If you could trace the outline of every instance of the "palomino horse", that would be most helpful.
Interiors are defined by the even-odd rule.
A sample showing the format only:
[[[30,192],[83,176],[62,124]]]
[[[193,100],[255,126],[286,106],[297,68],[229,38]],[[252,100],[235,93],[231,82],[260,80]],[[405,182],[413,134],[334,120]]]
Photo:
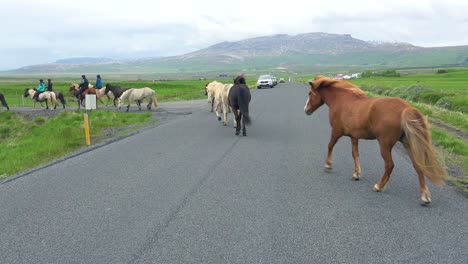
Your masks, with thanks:
[[[9,108],[5,99],[4,95],[1,93],[0,94],[0,100],[2,105],[7,108],[8,112],[9,110]]]
[[[249,104],[251,100],[251,94],[249,89],[246,84],[244,76],[238,76],[234,81],[234,85],[230,90],[228,94],[228,102],[234,114],[236,121],[236,135],[239,135],[240,132],[241,120],[242,119],[243,136],[246,136],[246,125],[250,125],[251,121],[249,115]]]
[[[385,164],[385,170],[383,176],[378,183],[374,185],[374,191],[378,192],[384,189],[388,181],[394,166],[391,152],[394,145],[400,141],[406,149],[417,173],[419,179],[422,204],[429,204],[431,200],[429,190],[425,183],[424,175],[432,182],[437,185],[443,185],[446,174],[442,161],[438,158],[435,150],[432,145],[427,120],[419,111],[400,98],[368,98],[363,91],[356,86],[346,81],[333,80],[323,76],[318,76],[310,83],[309,97],[304,108],[305,113],[309,115],[325,103],[329,108],[329,118],[332,129],[330,141],[328,147],[328,153],[325,167],[331,170],[332,150],[339,138],[345,135],[351,137],[352,147],[352,155],[354,159],[354,170],[353,179],[358,180],[361,173],[358,146],[358,139],[377,139],[380,147],[380,151]]]
[[[45,102],[46,104],[46,109],[49,109],[49,102],[52,106],[53,104],[55,110],[58,104],[55,93],[51,92],[45,91],[39,94],[38,98],[34,100],[32,99],[34,95],[36,92],[36,90],[31,88],[26,88],[24,92],[24,96],[25,98],[29,96],[30,96],[34,103],[33,106],[35,107],[36,100],[38,102]]]
[[[157,99],[156,92],[152,89],[148,87],[143,87],[145,88],[131,88],[125,91],[119,98],[119,106],[118,104],[119,109],[120,109],[124,101],[128,101],[127,110],[126,110],[128,113],[131,101],[135,101],[138,106],[140,111],[141,111],[141,102],[146,99],[148,100],[147,109],[149,112],[151,109],[151,103],[153,103],[155,108],[156,106],[157,108]]]
[[[109,84],[106,84],[104,91],[104,95],[107,95],[112,94],[113,96],[113,103],[115,107],[116,105],[116,100],[118,100],[123,93],[124,92],[131,88],[122,88],[118,86],[114,85],[112,85],[108,83]],[[103,90],[102,88],[101,90]]]
[[[230,110],[228,102],[228,97],[229,91],[233,85],[231,84],[225,84],[215,81],[207,84],[205,90],[208,97],[208,102],[212,104],[212,113],[213,111],[213,102],[216,101],[216,105],[215,112],[217,116],[219,121],[221,120],[221,116],[218,111],[220,109],[222,110],[224,117],[223,123],[226,127],[227,123],[227,114]]]

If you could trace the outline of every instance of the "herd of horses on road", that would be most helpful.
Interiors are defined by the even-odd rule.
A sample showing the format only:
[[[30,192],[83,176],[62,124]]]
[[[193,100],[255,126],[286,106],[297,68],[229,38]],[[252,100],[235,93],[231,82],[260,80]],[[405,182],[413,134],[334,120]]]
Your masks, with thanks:
[[[328,107],[331,133],[325,165],[326,170],[332,170],[332,154],[334,146],[341,137],[348,136],[351,140],[354,165],[353,180],[359,180],[361,176],[361,171],[358,147],[358,139],[377,140],[384,163],[384,173],[380,180],[374,185],[373,190],[380,193],[386,187],[394,166],[391,152],[396,142],[401,142],[407,152],[417,174],[419,182],[421,204],[426,205],[431,203],[431,195],[425,181],[425,176],[435,185],[443,186],[447,175],[444,163],[433,146],[427,119],[421,112],[402,99],[389,97],[379,98],[368,98],[361,89],[348,81],[332,79],[318,74],[309,84],[308,98],[304,107],[305,114],[310,115],[325,103]],[[249,104],[251,100],[251,94],[243,76],[238,76],[232,84],[225,84],[215,81],[205,84],[205,93],[211,106],[211,112],[215,112],[219,120],[221,120],[220,110],[224,116],[223,124],[227,126],[227,113],[232,112],[235,118],[234,122],[235,134],[239,136],[242,124],[243,135],[246,136],[246,126],[251,123],[249,112]],[[96,94],[98,99],[107,96],[114,101],[118,100],[120,109],[124,100],[129,101],[127,112],[131,101],[135,101],[141,111],[142,100],[148,100],[147,110],[151,110],[151,104],[157,107],[156,93],[151,88],[123,88],[107,84],[105,89],[86,89],[84,93]],[[57,98],[65,105],[63,95],[52,92],[42,92],[37,101],[49,103],[57,102]],[[33,96],[35,89],[26,89],[24,97]],[[9,108],[2,93],[0,99],[3,106]],[[79,86],[72,84],[69,91],[76,91]]]

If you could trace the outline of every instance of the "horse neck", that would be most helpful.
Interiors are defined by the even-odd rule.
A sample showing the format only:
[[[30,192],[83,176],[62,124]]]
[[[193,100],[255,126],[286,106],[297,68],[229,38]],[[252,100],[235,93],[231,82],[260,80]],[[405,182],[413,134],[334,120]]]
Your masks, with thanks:
[[[359,99],[352,91],[350,91],[343,89],[331,87],[324,89],[319,89],[318,92],[320,95],[325,104],[330,108],[332,108],[336,105],[340,105],[352,103],[352,101]]]

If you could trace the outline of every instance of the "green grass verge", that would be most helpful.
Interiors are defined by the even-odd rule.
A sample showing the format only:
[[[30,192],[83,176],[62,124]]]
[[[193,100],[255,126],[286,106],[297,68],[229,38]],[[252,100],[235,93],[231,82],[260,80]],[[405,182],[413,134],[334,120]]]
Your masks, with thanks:
[[[64,111],[52,118],[48,119],[42,116],[38,116],[32,120],[28,120],[22,115],[10,112],[0,112],[0,179],[48,162],[77,150],[85,146],[83,112],[77,111]],[[155,122],[151,113],[125,113],[113,111],[100,110],[93,112],[90,116],[91,127],[90,132],[93,143],[103,138],[102,132],[106,128],[121,128],[130,126],[134,129],[138,129],[148,122]]]
[[[468,192],[468,144],[467,142],[456,137],[451,134],[440,129],[432,126],[431,130],[432,138],[438,145],[443,147],[444,155],[446,163],[455,165],[462,170],[455,175],[449,176],[449,181],[458,187],[467,194]]]

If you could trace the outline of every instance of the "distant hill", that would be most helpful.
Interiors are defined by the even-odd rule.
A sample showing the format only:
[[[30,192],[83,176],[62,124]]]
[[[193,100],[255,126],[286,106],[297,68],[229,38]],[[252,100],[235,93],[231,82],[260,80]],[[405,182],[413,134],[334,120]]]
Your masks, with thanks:
[[[38,73],[42,72],[55,73],[79,73],[83,72],[120,73],[196,73],[215,71],[285,71],[306,72],[313,68],[317,69],[335,67],[378,68],[428,67],[461,66],[468,65],[468,46],[428,48],[420,47],[405,43],[389,43],[369,42],[357,39],[349,35],[345,35],[321,33],[309,33],[290,36],[284,34],[252,38],[234,42],[222,42],[200,50],[178,56],[122,61],[103,58],[77,58],[60,60],[55,63],[30,66],[11,71],[9,73]]]
[[[80,57],[76,58],[70,58],[58,60],[53,64],[80,64],[99,63],[106,63],[114,61],[114,60],[107,58],[86,57],[85,57]]]

